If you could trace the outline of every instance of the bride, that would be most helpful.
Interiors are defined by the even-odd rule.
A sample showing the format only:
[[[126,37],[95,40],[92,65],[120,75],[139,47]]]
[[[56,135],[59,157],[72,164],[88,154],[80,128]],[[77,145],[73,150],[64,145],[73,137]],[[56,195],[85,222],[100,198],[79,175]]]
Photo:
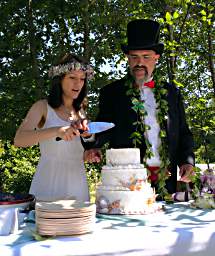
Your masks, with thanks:
[[[39,143],[40,151],[40,157],[38,165],[32,181],[29,193],[34,194],[37,200],[47,200],[68,199],[73,198],[82,201],[89,201],[89,194],[86,173],[83,160],[83,148],[81,143],[80,136],[89,136],[86,118],[84,110],[86,106],[85,101],[87,85],[87,80],[92,78],[93,74],[93,70],[85,61],[82,57],[72,54],[66,54],[57,65],[52,67],[49,72],[51,80],[51,89],[47,99],[43,99],[38,101],[33,104],[17,131],[14,140],[14,145],[18,147],[28,147]],[[79,129],[86,131],[85,133],[80,135]]]

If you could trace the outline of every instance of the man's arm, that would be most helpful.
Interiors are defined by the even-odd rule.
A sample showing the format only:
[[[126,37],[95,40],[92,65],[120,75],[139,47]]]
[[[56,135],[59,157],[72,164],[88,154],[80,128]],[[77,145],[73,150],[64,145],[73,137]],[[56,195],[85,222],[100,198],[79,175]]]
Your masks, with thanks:
[[[184,108],[184,104],[180,93],[180,91],[178,96],[179,98],[178,102],[179,106],[179,126],[180,124],[179,131],[179,148],[178,153],[179,151],[178,158],[178,165],[180,169],[179,174],[181,176],[180,180],[188,183],[192,180],[190,179],[193,174],[193,167],[195,163],[195,158],[193,150],[194,145],[193,136],[190,130],[186,121],[185,111]]]
[[[178,96],[179,98],[178,102],[179,106],[179,126],[180,124],[179,131],[179,145],[178,164],[180,166],[187,164],[194,165],[195,163],[195,158],[193,150],[194,146],[193,136],[187,124],[186,119],[183,101],[181,96],[180,91]]]
[[[100,90],[99,102],[99,106],[98,107],[99,111],[97,117],[96,116],[96,121],[103,122],[112,122],[113,109],[113,105],[111,101],[112,96],[111,95],[111,90],[108,88],[105,87]],[[85,139],[84,141],[82,138],[82,144],[86,151],[87,150],[95,148],[100,148],[106,143],[110,141],[112,131],[113,127],[112,129],[99,133],[95,134],[94,137],[94,138]]]

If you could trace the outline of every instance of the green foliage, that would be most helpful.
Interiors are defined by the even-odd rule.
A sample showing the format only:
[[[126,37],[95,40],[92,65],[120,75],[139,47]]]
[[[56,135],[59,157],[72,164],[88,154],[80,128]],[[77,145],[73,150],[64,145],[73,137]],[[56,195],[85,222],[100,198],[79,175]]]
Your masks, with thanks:
[[[95,198],[96,186],[100,183],[101,179],[101,172],[102,166],[106,164],[106,157],[105,153],[107,148],[108,148],[108,144],[105,144],[101,150],[102,154],[102,159],[100,163],[85,163],[85,166],[87,174],[88,181],[90,193],[90,196],[91,202],[95,202]]]
[[[196,162],[199,163],[215,163],[215,154],[214,156],[215,148],[215,137],[211,138],[207,138],[207,143],[208,141],[207,148],[206,150],[204,145],[200,145],[195,152],[196,158]],[[205,153],[206,151],[207,153],[207,154]]]
[[[168,0],[164,1],[158,0],[132,1],[128,0],[106,1],[108,0],[88,1],[79,0],[73,1],[50,0],[38,1],[17,1],[5,0],[0,2],[1,15],[0,20],[0,113],[1,117],[0,128],[0,139],[12,140],[16,130],[33,102],[46,96],[49,89],[49,83],[47,72],[50,66],[66,51],[71,51],[85,56],[93,65],[96,72],[95,80],[89,83],[89,90],[88,97],[89,101],[88,116],[92,121],[95,117],[97,112],[99,91],[101,87],[125,73],[125,58],[119,45],[126,43],[126,24],[131,20],[139,18],[149,18],[157,20],[161,23],[161,40],[165,45],[165,52],[161,57],[158,65],[159,75],[170,81],[174,81],[181,90],[184,98],[188,122],[192,130],[194,137],[197,160],[203,162],[215,162],[213,151],[215,147],[215,108],[214,101],[215,97],[214,64],[213,56],[214,12],[214,1],[194,0]],[[18,161],[12,165],[18,166],[23,165],[25,170],[29,168],[26,160],[25,165]],[[28,149],[20,149],[18,156],[22,151],[28,153]]]
[[[39,156],[39,152],[37,147],[26,148],[26,149],[14,147],[9,141],[0,141],[0,191],[6,192],[23,193],[28,193],[33,175],[35,171],[35,168],[38,162]]]
[[[102,167],[100,163],[92,163],[94,164],[85,163],[85,167],[87,172],[88,186],[89,184],[90,198],[91,202],[95,202],[95,198],[96,186],[99,182],[101,178],[101,169]]]
[[[194,167],[193,169],[194,175],[191,176],[191,180],[193,185],[192,194],[193,198],[195,199],[199,194],[201,187],[201,182],[200,178],[201,174],[201,169],[197,167]]]

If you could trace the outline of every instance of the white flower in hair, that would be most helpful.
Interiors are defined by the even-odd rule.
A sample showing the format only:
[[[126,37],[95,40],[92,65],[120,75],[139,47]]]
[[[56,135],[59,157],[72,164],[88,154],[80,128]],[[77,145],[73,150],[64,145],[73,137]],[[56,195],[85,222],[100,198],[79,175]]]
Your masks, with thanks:
[[[83,64],[79,62],[74,59],[70,62],[66,64],[62,64],[55,66],[51,67],[49,70],[48,74],[50,78],[53,78],[57,76],[61,76],[61,75],[70,73],[73,70],[81,70],[87,73],[87,79],[92,79],[94,75],[94,71],[92,67],[90,65],[84,64]]]

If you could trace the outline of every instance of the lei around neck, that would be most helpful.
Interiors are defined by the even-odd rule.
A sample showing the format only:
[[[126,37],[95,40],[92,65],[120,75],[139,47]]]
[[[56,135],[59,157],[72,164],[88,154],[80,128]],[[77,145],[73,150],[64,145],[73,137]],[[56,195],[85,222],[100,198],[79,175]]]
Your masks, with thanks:
[[[161,162],[160,167],[158,174],[157,185],[158,189],[157,193],[163,198],[168,195],[167,189],[165,187],[165,182],[168,177],[167,175],[167,171],[170,163],[168,155],[166,127],[166,123],[168,111],[168,104],[166,99],[167,91],[164,87],[164,83],[159,79],[154,76],[155,86],[152,90],[154,94],[155,99],[157,106],[157,120],[159,124],[160,128],[159,136],[161,141],[161,144],[158,150],[160,157]],[[132,109],[137,113],[137,118],[133,125],[135,127],[135,131],[131,135],[132,142],[135,148],[141,145],[144,140],[146,147],[146,151],[145,156],[143,160],[143,163],[147,168],[146,159],[153,157],[153,153],[151,150],[151,145],[148,139],[143,135],[147,130],[151,129],[150,126],[146,125],[144,121],[147,114],[144,105],[144,101],[140,100],[140,89],[134,86],[135,81],[129,73],[126,78],[125,84],[127,88],[127,94],[131,99],[132,105]]]

